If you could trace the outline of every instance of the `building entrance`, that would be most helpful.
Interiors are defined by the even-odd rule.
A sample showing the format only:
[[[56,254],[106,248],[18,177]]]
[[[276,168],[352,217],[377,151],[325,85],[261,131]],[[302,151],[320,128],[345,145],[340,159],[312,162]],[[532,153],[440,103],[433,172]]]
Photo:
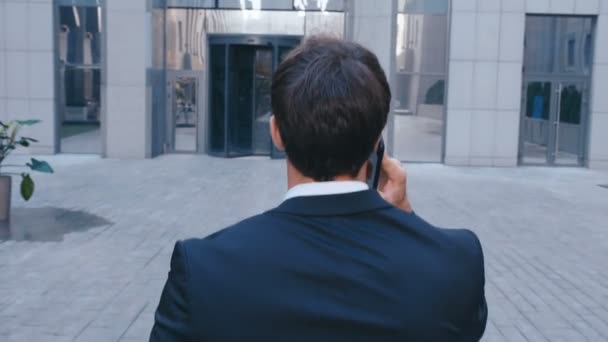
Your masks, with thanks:
[[[589,120],[589,87],[592,62],[594,18],[577,16],[527,16],[526,27],[521,121],[519,163],[525,164],[582,166],[586,164],[587,129]]]
[[[279,157],[284,155],[272,145],[269,130],[269,123],[271,112],[270,91],[273,72],[289,51],[301,42],[299,37],[251,36],[214,36],[209,38],[209,118],[208,123],[209,153],[216,156],[232,157],[256,155]]]
[[[199,151],[198,134],[201,100],[202,73],[190,71],[174,71],[167,74],[169,90],[168,103],[168,126],[169,130],[166,133],[169,138],[168,143],[171,152],[178,152],[195,153]]]

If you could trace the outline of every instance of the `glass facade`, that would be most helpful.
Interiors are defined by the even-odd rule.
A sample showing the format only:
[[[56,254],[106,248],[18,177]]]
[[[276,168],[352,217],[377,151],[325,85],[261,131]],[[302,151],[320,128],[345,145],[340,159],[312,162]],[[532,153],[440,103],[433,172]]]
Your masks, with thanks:
[[[520,140],[520,163],[527,164],[569,165],[584,165],[586,157],[586,136],[589,112],[589,89],[592,64],[594,19],[590,17],[570,16],[546,16],[532,15],[526,17],[526,24],[524,58],[524,96],[523,101]]]
[[[394,112],[394,141],[393,145],[395,157],[401,160],[423,162],[441,162],[443,141],[447,65],[448,29],[448,0],[400,0],[398,5],[395,62],[394,98],[396,102]]]
[[[593,47],[593,22],[591,18],[560,16],[528,16],[526,20],[526,27],[524,60],[525,72],[531,74],[554,74],[589,75],[591,71]]]
[[[248,41],[253,37],[212,37],[209,42],[211,51],[210,60],[210,99],[209,108],[211,116],[209,135],[209,152],[215,155],[231,157],[250,155],[270,155],[276,157],[280,156],[273,147],[270,139],[269,124],[271,113],[270,93],[272,74],[286,53],[299,43],[300,38],[276,37],[256,37],[254,42]]]
[[[153,75],[160,69],[164,74],[165,82],[154,82],[152,86],[155,94],[165,93],[164,99],[170,99],[163,105],[154,105],[165,110],[153,109],[153,155],[171,152],[209,153],[217,156],[232,157],[250,155],[268,155],[279,158],[282,154],[272,146],[268,127],[270,115],[270,82],[273,72],[287,52],[300,42],[302,36],[319,33],[328,33],[339,37],[344,35],[344,13],[323,11],[323,5],[335,9],[337,5],[343,6],[343,1],[309,2],[322,10],[300,12],[291,1],[261,1],[262,10],[255,10],[259,4],[251,1],[217,1],[213,3],[174,0],[165,3],[177,7],[153,8],[154,35],[153,40],[155,47],[161,47],[162,54],[153,51]],[[189,95],[184,97],[181,91],[185,81],[191,85]],[[181,8],[187,5],[197,5],[197,8]]]
[[[73,1],[71,6],[59,4],[56,8],[57,20],[56,34],[58,47],[56,54],[58,65],[57,77],[58,89],[58,105],[60,148],[60,152],[79,153],[91,153],[100,154],[102,150],[100,129],[101,119],[101,85],[103,57],[102,45],[104,32],[103,25],[103,13],[101,5],[97,2],[91,1]]]
[[[450,40],[450,0],[396,0],[390,3],[398,10],[392,14],[384,7],[384,16],[358,18],[357,13],[371,10],[368,2],[356,3],[343,0],[151,0],[147,8],[142,1],[140,11],[146,15],[146,30],[150,30],[149,52],[142,64],[146,67],[146,87],[151,90],[146,108],[147,141],[152,147],[152,156],[172,152],[209,153],[226,156],[251,155],[279,155],[271,146],[266,126],[269,109],[268,83],[279,61],[303,36],[321,33],[352,38],[374,48],[390,75],[394,101],[392,108],[387,141],[397,159],[415,162],[443,162],[444,156],[449,42],[462,42],[470,32],[458,28]],[[516,160],[526,164],[553,164],[584,165],[589,137],[591,78],[597,17],[577,15],[526,15],[525,22],[523,70],[515,65],[518,53],[512,53],[513,38],[503,36],[502,31],[487,33],[497,36],[497,91],[489,90],[481,103],[471,89],[455,96],[456,102],[469,95],[472,99],[455,103],[453,109],[498,113],[521,108],[519,151],[515,140],[495,158],[490,150],[476,147],[488,146],[487,135],[471,133],[470,137],[480,142],[449,153],[448,157],[456,163],[485,159],[493,164]],[[98,0],[57,0],[53,3],[56,79],[57,141],[60,152],[83,153],[103,153],[102,133],[105,66],[105,2]],[[472,82],[473,89],[480,89],[478,47],[471,55],[455,53],[455,62],[469,61],[473,63],[473,76],[453,74],[461,82]],[[363,23],[380,25],[384,19],[381,42],[375,43],[373,35]],[[523,71],[523,82],[502,75],[507,68],[510,74]],[[211,44],[219,38],[237,39],[240,43]],[[510,91],[504,98],[499,93],[495,106],[491,100],[495,92]],[[490,121],[483,125],[470,124],[467,129],[493,126]],[[297,41],[286,44],[279,43],[282,38]],[[510,64],[503,68],[503,56]]]
[[[286,10],[309,11],[333,11],[340,12],[344,11],[345,4],[345,0],[253,0],[163,0],[154,0],[155,7],[180,8],[194,8],[217,9],[261,10]]]

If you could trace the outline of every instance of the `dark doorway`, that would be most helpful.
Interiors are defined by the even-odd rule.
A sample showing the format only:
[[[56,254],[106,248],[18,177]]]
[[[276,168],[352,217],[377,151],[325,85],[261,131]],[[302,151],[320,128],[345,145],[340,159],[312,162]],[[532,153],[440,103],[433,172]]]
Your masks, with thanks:
[[[282,153],[276,150],[272,145],[268,126],[271,114],[270,89],[273,72],[288,52],[300,42],[300,37],[230,36],[216,36],[209,39],[210,48],[209,105],[209,153],[213,155],[232,157],[256,155],[282,157]]]

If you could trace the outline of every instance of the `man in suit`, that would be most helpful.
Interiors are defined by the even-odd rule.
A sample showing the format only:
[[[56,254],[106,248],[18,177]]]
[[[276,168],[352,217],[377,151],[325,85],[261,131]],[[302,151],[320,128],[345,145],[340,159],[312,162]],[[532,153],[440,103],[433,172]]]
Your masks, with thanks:
[[[369,189],[365,182],[368,176],[368,160],[378,143],[387,120],[391,96],[386,77],[375,55],[360,45],[331,38],[312,37],[295,49],[278,68],[273,78],[271,133],[274,144],[287,154],[288,193],[281,205],[264,213],[247,219],[205,238],[176,242],[171,261],[171,268],[156,314],[150,341],[478,341],[484,333],[487,315],[484,293],[484,262],[479,240],[472,231],[436,228],[413,213],[406,191],[406,174],[399,162],[386,156],[382,164],[383,174],[379,190]]]

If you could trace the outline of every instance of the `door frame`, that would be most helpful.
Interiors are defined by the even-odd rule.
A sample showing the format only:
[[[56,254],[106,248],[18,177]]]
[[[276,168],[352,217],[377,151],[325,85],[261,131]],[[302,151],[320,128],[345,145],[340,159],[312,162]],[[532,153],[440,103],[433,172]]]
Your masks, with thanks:
[[[183,70],[167,70],[166,73],[167,96],[166,107],[166,122],[167,122],[165,134],[166,134],[165,147],[166,153],[183,154],[194,154],[199,153],[201,144],[200,135],[201,125],[204,123],[202,105],[203,107],[204,83],[204,75],[202,71]],[[174,106],[175,97],[174,86],[177,78],[194,78],[197,82],[196,97],[197,95],[196,112],[196,120],[195,147],[194,151],[180,150],[175,149],[175,133],[176,127],[175,123]]]
[[[107,152],[107,126],[106,122],[107,112],[107,60],[106,56],[107,46],[107,19],[106,0],[55,0],[51,2],[52,12],[53,78],[54,95],[53,104],[54,115],[52,120],[54,145],[52,151],[56,154],[64,153],[71,154],[95,154],[106,158]],[[92,153],[90,152],[62,152],[62,142],[61,131],[63,123],[63,118],[65,114],[65,83],[64,74],[66,66],[71,64],[60,61],[60,7],[94,7],[99,9],[101,13],[101,24],[103,28],[101,44],[101,60],[99,64],[83,65],[71,65],[77,66],[83,69],[100,69],[100,112],[99,116],[100,144],[100,151]]]
[[[574,15],[570,14],[566,15],[556,14],[526,14],[526,22],[524,36],[527,38],[528,31],[527,22],[528,17],[563,18],[585,18],[591,20],[591,59],[588,73],[546,72],[527,72],[526,63],[526,38],[524,42],[521,95],[519,135],[518,144],[518,165],[533,166],[574,167],[583,167],[588,166],[589,136],[591,116],[591,92],[595,53],[596,49],[597,35],[597,16],[593,15]],[[534,82],[551,82],[551,102],[549,120],[550,121],[556,118],[556,103],[562,99],[555,95],[555,85],[559,83],[580,83],[582,86],[582,98],[581,107],[580,130],[578,160],[576,164],[565,164],[555,163],[555,158],[549,158],[550,146],[547,147],[547,154],[545,163],[523,163],[523,135],[524,119],[526,118],[527,100],[527,83]],[[553,63],[559,65],[560,51],[562,42],[558,46],[554,46]],[[549,136],[549,143],[554,147],[558,142],[554,133]],[[550,126],[555,127],[554,123]]]
[[[230,71],[230,55],[229,53],[231,45],[243,45],[272,47],[273,55],[273,61],[272,70],[275,71],[279,63],[279,50],[281,46],[289,46],[296,47],[301,41],[304,36],[296,35],[276,35],[254,34],[209,34],[207,40],[207,51],[211,51],[211,45],[225,45],[225,67],[224,72],[226,76],[224,87],[224,146],[223,151],[211,151],[209,148],[212,134],[209,130],[213,129],[209,123],[212,110],[212,84],[213,78],[211,66],[211,58],[207,58],[206,67],[208,71],[207,84],[207,101],[205,118],[206,122],[206,144],[207,148],[206,153],[210,155],[228,158],[241,157],[241,155],[237,156],[230,156],[229,151],[229,131],[228,126],[229,122],[228,109],[228,92],[230,84],[228,76]],[[284,157],[284,152],[277,150],[271,141],[271,148],[270,157],[275,158],[280,158]]]
[[[550,74],[539,74],[523,75],[522,88],[520,117],[518,151],[518,165],[523,166],[545,166],[568,167],[577,167],[586,166],[588,159],[588,136],[590,117],[590,95],[591,77],[586,75]],[[525,121],[527,118],[527,87],[530,82],[550,83],[550,95],[551,93],[548,123],[550,126],[547,139],[548,139],[547,149],[544,163],[530,162],[524,162],[524,145],[525,141],[524,132]],[[558,111],[561,98],[561,92],[556,86],[570,83],[580,84],[582,93],[580,125],[579,147],[576,164],[561,164],[556,162],[556,158],[555,151],[559,143],[559,115]]]

